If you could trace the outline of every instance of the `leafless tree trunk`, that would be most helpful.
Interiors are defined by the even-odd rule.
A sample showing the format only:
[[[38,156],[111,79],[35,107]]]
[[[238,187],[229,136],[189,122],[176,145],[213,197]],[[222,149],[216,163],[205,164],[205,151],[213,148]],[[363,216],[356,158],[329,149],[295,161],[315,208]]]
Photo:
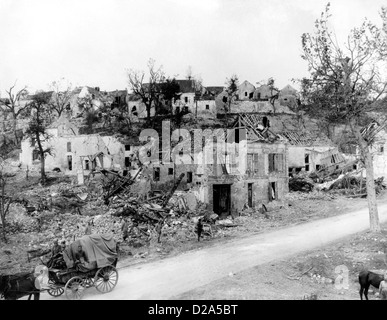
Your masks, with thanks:
[[[29,107],[29,104],[26,103],[24,106],[20,105],[20,100],[28,94],[28,92],[25,87],[15,93],[13,91],[16,85],[16,82],[9,90],[5,90],[8,96],[8,98],[4,101],[0,101],[0,104],[4,106],[12,115],[13,123],[13,128],[15,140],[15,145],[19,145],[19,139],[17,133],[17,121],[18,117],[22,111]]]
[[[160,90],[160,85],[165,78],[165,75],[162,67],[156,68],[154,59],[149,59],[148,65],[149,79],[147,83],[145,81],[145,71],[128,70],[128,81],[133,93],[138,96],[145,105],[147,113],[147,123],[150,124],[151,122],[151,110],[154,106],[156,115],[158,111],[157,108],[158,107],[161,93]]]
[[[64,110],[66,110],[67,106],[69,106],[71,98],[72,98],[72,87],[71,83],[67,82],[68,83],[64,83],[64,79],[60,79],[62,80],[52,82],[50,86],[53,91],[53,95],[49,101],[49,105],[52,109],[56,111],[59,117],[61,116]]]
[[[355,127],[353,123],[350,122],[350,127],[352,132],[355,136],[358,142],[359,147],[361,156],[364,162],[366,173],[366,181],[367,199],[369,211],[370,226],[370,230],[374,232],[379,232],[380,228],[378,212],[376,198],[376,194],[374,176],[373,157],[368,143],[361,134]]]
[[[46,182],[45,165],[45,154],[52,154],[53,147],[49,146],[44,146],[43,143],[49,141],[52,136],[47,133],[47,122],[45,119],[45,113],[49,97],[43,92],[35,95],[33,99],[33,107],[36,111],[35,115],[31,120],[28,128],[26,131],[27,136],[31,139],[35,139],[38,146],[38,151],[40,156],[41,166],[41,178],[43,186]]]
[[[0,176],[0,213],[2,225],[2,236],[4,241],[7,242],[6,233],[6,217],[9,211],[9,207],[12,202],[12,198],[7,196],[6,193],[6,189],[7,179],[1,167]]]

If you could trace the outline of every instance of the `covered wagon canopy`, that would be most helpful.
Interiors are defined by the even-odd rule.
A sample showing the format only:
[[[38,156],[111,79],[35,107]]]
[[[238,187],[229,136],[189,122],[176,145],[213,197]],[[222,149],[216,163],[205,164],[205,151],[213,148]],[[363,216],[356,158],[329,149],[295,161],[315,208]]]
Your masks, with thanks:
[[[83,266],[85,268],[90,270],[98,268],[102,268],[106,266],[113,265],[117,258],[117,243],[114,239],[112,234],[106,234],[102,235],[98,234],[94,234],[90,235],[86,235],[80,238],[73,242],[64,250],[63,255],[65,261],[68,268],[74,268],[75,254],[78,250],[78,246],[82,246],[82,248],[85,253],[88,260]]]

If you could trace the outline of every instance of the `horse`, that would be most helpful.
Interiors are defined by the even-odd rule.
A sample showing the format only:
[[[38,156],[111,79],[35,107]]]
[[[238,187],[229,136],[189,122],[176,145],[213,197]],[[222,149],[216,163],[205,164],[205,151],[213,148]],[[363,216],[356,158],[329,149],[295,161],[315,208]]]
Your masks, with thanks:
[[[367,301],[368,299],[368,290],[371,284],[374,288],[379,288],[380,284],[380,282],[384,280],[384,276],[367,270],[364,270],[359,273],[360,292],[359,290],[359,292],[361,300],[363,300],[363,292],[366,299]]]
[[[26,273],[22,273],[11,275],[0,275],[0,297],[2,297],[6,300],[16,300],[21,298],[21,297],[29,295],[28,300],[31,300],[32,295],[34,295],[34,300],[40,300],[40,291],[35,286],[35,277],[33,272],[28,272]]]

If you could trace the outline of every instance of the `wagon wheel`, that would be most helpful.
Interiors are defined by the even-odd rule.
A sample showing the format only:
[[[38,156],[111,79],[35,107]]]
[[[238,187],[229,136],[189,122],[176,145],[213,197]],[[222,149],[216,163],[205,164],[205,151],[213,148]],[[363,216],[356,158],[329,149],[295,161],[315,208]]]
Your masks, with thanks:
[[[118,273],[115,267],[111,266],[107,266],[98,270],[97,274],[95,276],[94,285],[97,290],[102,293],[106,293],[112,291],[116,285],[118,280]]]
[[[63,287],[59,286],[58,286],[53,282],[55,281],[49,280],[48,283],[50,285],[50,289],[47,290],[48,294],[54,297],[56,297],[61,296],[64,292],[64,291]]]
[[[80,277],[76,276],[76,277],[71,278],[66,284],[64,289],[67,299],[72,300],[78,300],[82,298],[85,289],[85,285],[84,280]]]

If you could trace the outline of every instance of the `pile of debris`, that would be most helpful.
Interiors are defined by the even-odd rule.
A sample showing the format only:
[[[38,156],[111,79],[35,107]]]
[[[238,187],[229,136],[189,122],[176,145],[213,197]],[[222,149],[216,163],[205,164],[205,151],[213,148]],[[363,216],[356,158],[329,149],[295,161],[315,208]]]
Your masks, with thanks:
[[[289,190],[292,191],[310,192],[313,191],[314,186],[314,182],[309,176],[304,173],[300,173],[289,178]]]
[[[116,192],[114,197],[110,200],[109,209],[109,213],[113,216],[127,219],[130,226],[130,236],[136,238],[144,238],[150,241],[157,239],[157,243],[161,241],[161,235],[179,240],[191,239],[195,237],[194,230],[198,217],[202,217],[205,223],[213,223],[219,216],[209,212],[202,208],[195,206],[195,210],[190,210],[190,203],[180,195],[175,195],[175,192],[185,174],[181,174],[169,191],[146,199],[140,199],[130,194],[130,192]],[[113,192],[109,191],[104,197],[105,201],[109,199]]]
[[[314,187],[319,190],[328,191],[332,193],[341,194],[352,197],[366,197],[367,195],[366,178],[362,174],[362,173],[357,171],[344,174],[341,174],[335,179],[318,184]],[[384,179],[385,178],[381,177],[374,180],[375,184],[375,188],[376,194],[380,194],[384,190],[387,188],[386,184],[384,183]]]
[[[289,190],[295,192],[312,192],[313,190],[322,191],[333,194],[341,194],[350,197],[367,197],[366,182],[363,172],[364,168],[357,170],[346,168],[334,171],[330,173],[323,171],[314,172],[310,174],[303,172],[290,178],[289,181]],[[376,194],[380,193],[387,188],[385,183],[383,177],[375,179],[375,186]]]
[[[177,241],[191,240],[197,238],[197,223],[200,218],[203,225],[203,235],[215,236],[223,234],[223,230],[237,225],[231,219],[219,220],[219,216],[211,211],[206,210],[205,205],[198,202],[194,192],[188,192],[176,191],[184,176],[183,172],[170,188],[170,190],[144,197],[131,192],[131,186],[135,178],[127,177],[121,177],[115,172],[112,186],[105,184],[104,202],[109,204],[109,213],[112,217],[125,218],[129,224],[129,238],[134,239],[130,244],[136,246],[136,239],[143,241],[152,242],[154,241],[161,242],[161,239]],[[106,175],[111,173],[105,171]]]

